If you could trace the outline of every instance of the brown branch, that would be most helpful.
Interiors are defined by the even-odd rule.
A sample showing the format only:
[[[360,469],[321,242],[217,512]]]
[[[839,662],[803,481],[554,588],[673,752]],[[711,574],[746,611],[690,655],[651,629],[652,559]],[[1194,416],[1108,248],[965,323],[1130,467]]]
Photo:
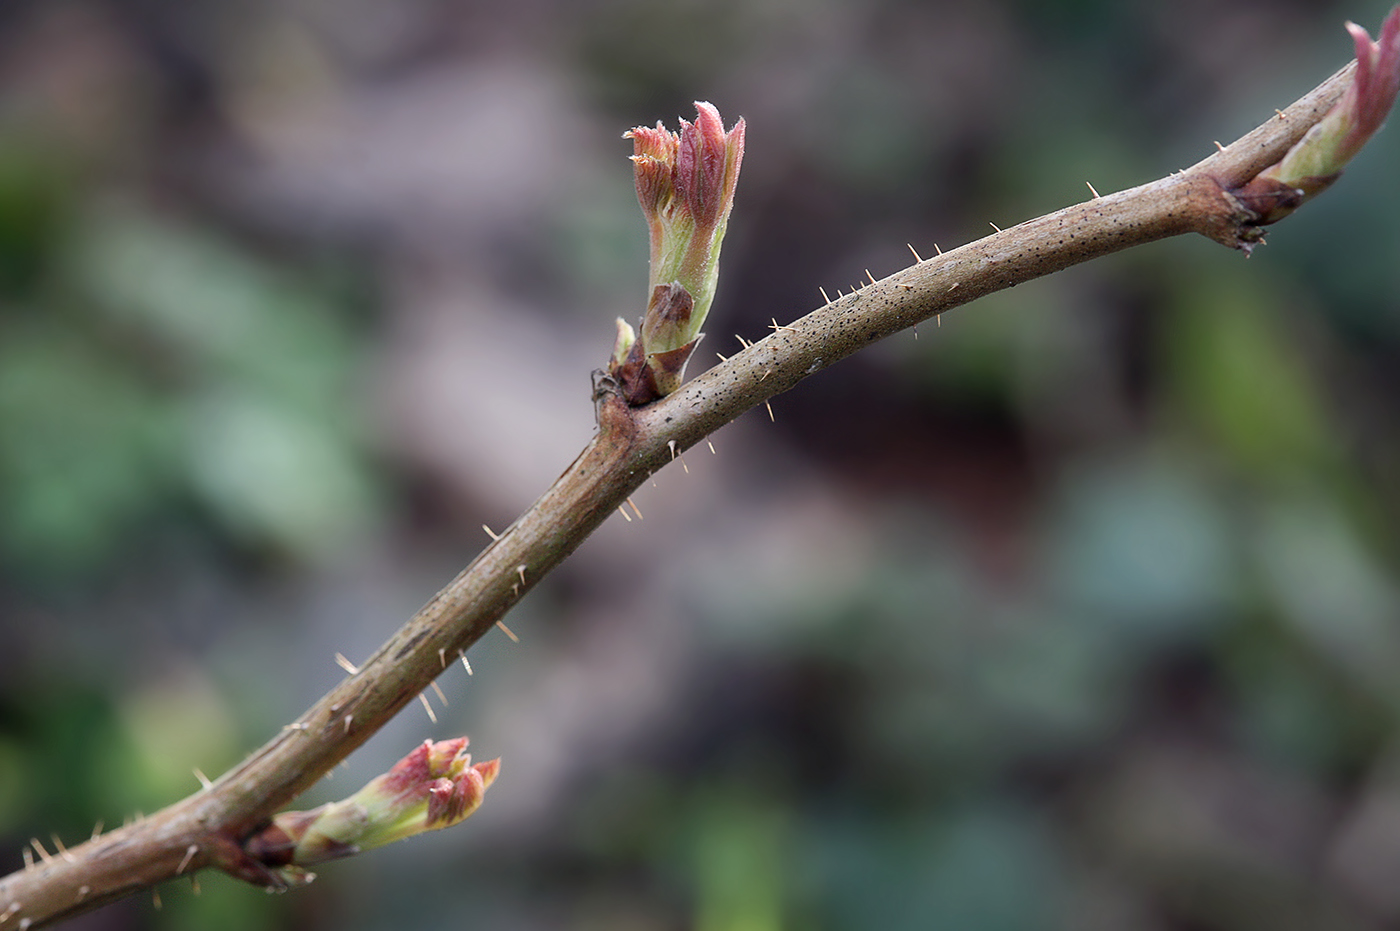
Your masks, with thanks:
[[[177,876],[212,866],[257,883],[275,884],[272,874],[242,850],[241,843],[276,811],[319,779],[413,699],[606,519],[650,474],[724,424],[866,345],[976,298],[1124,248],[1192,231],[1246,249],[1260,237],[1252,215],[1230,194],[1274,163],[1340,98],[1351,77],[1350,65],[1265,124],[1191,168],[1143,186],[1076,204],[917,264],[815,310],[695,378],[679,391],[647,407],[633,409],[609,390],[599,394],[597,435],[549,490],[367,661],[308,711],[212,786],[138,822],[113,830],[0,880],[0,930],[36,928]]]

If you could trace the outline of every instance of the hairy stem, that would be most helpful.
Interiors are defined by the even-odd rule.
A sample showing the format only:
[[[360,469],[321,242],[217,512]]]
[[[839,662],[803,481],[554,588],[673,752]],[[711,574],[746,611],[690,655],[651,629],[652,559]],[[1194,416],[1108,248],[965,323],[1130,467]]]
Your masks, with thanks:
[[[1259,238],[1251,216],[1230,193],[1276,162],[1341,96],[1351,77],[1350,65],[1278,115],[1192,168],[1142,186],[1076,204],[919,263],[834,301],[785,326],[647,407],[635,408],[606,390],[599,397],[597,434],[549,490],[350,676],[248,758],[207,788],[157,813],[41,860],[0,880],[0,930],[36,928],[169,879],[212,865],[256,883],[273,884],[272,875],[242,850],[241,842],[286,803],[313,784],[411,701],[624,502],[648,476],[712,432],[824,367],[882,338],[979,297],[1127,247],[1193,231],[1243,249]]]

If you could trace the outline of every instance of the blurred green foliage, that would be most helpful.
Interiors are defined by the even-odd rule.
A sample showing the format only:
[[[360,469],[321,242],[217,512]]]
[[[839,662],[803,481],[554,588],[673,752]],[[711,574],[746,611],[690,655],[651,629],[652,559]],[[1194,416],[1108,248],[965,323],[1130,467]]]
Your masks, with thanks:
[[[51,275],[13,291],[14,309],[0,320],[0,511],[1,545],[24,578],[58,578],[112,561],[146,525],[191,505],[205,508],[211,529],[244,546],[277,550],[302,559],[329,554],[368,530],[379,504],[358,410],[348,403],[358,351],[352,322],[332,312],[326,287],[317,288],[313,275],[284,272],[204,230],[130,206],[102,205],[86,213],[54,219],[37,211],[29,219],[33,240],[55,225],[64,229],[42,258]]]

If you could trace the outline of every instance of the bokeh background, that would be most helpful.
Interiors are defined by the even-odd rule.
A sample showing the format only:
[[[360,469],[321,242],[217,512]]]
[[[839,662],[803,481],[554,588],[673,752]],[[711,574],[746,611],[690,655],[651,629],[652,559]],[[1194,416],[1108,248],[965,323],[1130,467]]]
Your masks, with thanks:
[[[859,281],[1007,224],[1189,165],[1318,83],[1351,56],[1345,18],[1377,28],[1387,3],[821,0],[242,0],[8,0],[0,9],[0,865],[19,869],[28,838],[69,842],[181,797],[258,745],[343,676],[334,654],[360,661],[549,484],[592,433],[589,373],[607,359],[615,315],[638,317],[646,286],[645,244],[622,131],[691,114],[695,98],[748,120],[748,148],[717,301],[696,368]],[[503,756],[503,776],[466,826],[325,867],[309,889],[276,898],[209,874],[80,918],[79,929],[888,929],[983,931],[1368,931],[1400,925],[1400,128],[1390,127],[1323,198],[1280,226],[1249,261],[1200,238],[1152,245],[986,299],[845,361],[723,430],[634,496],[643,519],[615,517],[507,619],[520,644],[494,633],[442,677],[435,724],[414,705],[308,796],[302,808],[348,793],[424,739],[470,733],[479,758]]]

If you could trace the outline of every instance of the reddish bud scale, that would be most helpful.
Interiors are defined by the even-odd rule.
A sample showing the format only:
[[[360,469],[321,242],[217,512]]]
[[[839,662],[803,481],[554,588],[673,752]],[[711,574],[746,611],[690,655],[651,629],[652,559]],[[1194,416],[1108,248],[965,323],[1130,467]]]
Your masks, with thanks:
[[[680,182],[685,185],[684,199],[699,226],[712,228],[719,222],[723,207],[724,180],[727,139],[717,110],[709,104],[697,103],[697,120],[692,124],[682,119],[676,174]]]
[[[1365,29],[1350,21],[1345,25],[1355,42],[1357,65],[1356,75],[1341,104],[1353,114],[1352,125],[1339,146],[1346,159],[1351,158],[1384,123],[1400,90],[1400,5],[1393,8],[1383,23],[1378,41],[1373,42]]]

